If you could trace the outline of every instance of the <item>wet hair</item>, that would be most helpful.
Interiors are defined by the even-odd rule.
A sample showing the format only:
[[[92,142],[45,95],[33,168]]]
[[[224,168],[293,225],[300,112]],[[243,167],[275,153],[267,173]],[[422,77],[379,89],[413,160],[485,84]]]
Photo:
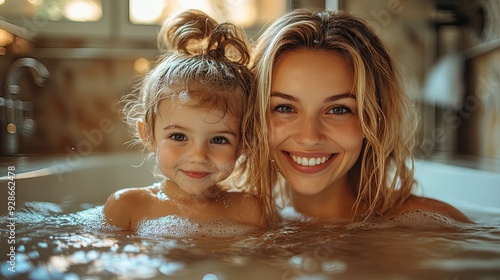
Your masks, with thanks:
[[[208,15],[198,10],[187,10],[169,18],[163,22],[157,39],[158,47],[162,53],[153,68],[142,77],[131,94],[125,97],[124,114],[135,138],[141,143],[139,132],[136,127],[138,121],[143,122],[145,135],[142,142],[146,148],[154,144],[154,124],[160,102],[164,100],[182,100],[188,92],[189,99],[197,101],[192,105],[198,108],[214,109],[224,114],[229,114],[239,119],[243,118],[248,106],[248,96],[254,87],[254,79],[248,68],[248,64],[250,60],[250,45],[242,28],[230,23],[218,23]]]
[[[270,153],[268,143],[268,124],[270,112],[270,93],[274,64],[287,52],[297,50],[333,51],[342,54],[353,69],[354,85],[353,92],[356,96],[360,123],[365,139],[360,157],[348,174],[353,192],[357,199],[353,207],[357,217],[367,217],[373,215],[385,215],[398,210],[410,195],[415,184],[413,176],[413,155],[414,135],[417,125],[414,108],[402,89],[395,65],[382,41],[364,21],[344,11],[324,11],[316,12],[299,9],[289,12],[270,25],[259,39],[251,68],[256,77],[257,83],[256,95],[251,97],[250,104],[255,104],[248,113],[255,118],[243,126],[254,132],[246,137],[245,141],[252,143],[259,143],[259,149],[250,155],[248,160],[250,165],[249,178],[252,183],[272,189],[278,184],[279,195],[285,194],[283,178],[270,162]],[[276,197],[271,197],[269,203],[275,203]]]

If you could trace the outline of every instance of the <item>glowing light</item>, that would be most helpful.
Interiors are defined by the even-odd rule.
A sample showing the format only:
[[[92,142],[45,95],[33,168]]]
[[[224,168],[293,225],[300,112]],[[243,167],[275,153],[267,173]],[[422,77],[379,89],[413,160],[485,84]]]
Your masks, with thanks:
[[[9,32],[5,30],[1,29],[0,30],[0,46],[6,46],[12,44],[14,40],[14,35]]]
[[[32,4],[37,6],[41,5],[44,1],[45,0],[28,0],[28,2]]]
[[[143,23],[154,23],[159,21],[162,15],[162,12],[165,6],[165,2],[161,0],[144,0],[136,1],[130,0],[130,19],[132,22]]]
[[[92,1],[78,0],[69,0],[64,7],[64,13],[65,17],[73,21],[78,21],[82,22],[89,21],[96,21],[100,20],[102,16],[102,12],[101,8]]]
[[[134,65],[134,69],[137,73],[142,74],[143,74],[149,70],[150,68],[149,61],[145,58],[139,58],[135,60]]]
[[[17,133],[16,132],[16,125],[12,123],[9,123],[7,126],[7,132],[11,134]]]
[[[205,274],[202,278],[202,280],[218,280],[220,279],[216,274],[210,273]]]
[[[227,1],[226,3],[228,12],[227,13],[227,19],[242,25],[242,26],[247,27],[251,26],[255,23],[257,16],[257,8],[254,0],[236,0],[234,1]]]
[[[182,1],[175,1],[173,5],[172,5],[176,12],[179,11],[187,9],[196,9],[201,10],[212,16],[214,16],[213,4],[212,6],[209,2],[210,1],[203,0],[205,1],[195,0],[186,0]]]
[[[130,12],[130,22],[137,24],[159,24],[161,21],[175,13],[188,9],[195,9],[203,11],[217,20],[222,21],[230,20],[245,27],[252,26],[256,22],[258,15],[256,0],[220,0],[215,6],[211,0],[150,0],[130,0],[129,4]]]

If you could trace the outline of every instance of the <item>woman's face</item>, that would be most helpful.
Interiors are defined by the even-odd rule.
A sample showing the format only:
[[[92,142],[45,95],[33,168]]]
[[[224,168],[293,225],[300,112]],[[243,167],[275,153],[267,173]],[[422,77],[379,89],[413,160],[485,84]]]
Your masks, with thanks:
[[[289,52],[284,55],[276,62],[273,72],[271,89],[270,110],[269,141],[272,159],[280,172],[286,179],[294,192],[304,195],[315,195],[334,190],[337,186],[348,187],[347,174],[359,157],[363,142],[363,135],[358,116],[358,111],[356,97],[353,92],[353,72],[351,67],[340,53],[332,51],[299,50]]]

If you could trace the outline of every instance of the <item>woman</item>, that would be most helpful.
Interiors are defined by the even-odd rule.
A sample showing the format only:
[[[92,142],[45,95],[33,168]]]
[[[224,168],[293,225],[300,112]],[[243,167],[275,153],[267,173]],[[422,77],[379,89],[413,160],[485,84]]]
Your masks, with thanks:
[[[380,39],[363,21],[345,12],[324,11],[319,13],[303,10],[293,10],[273,23],[259,39],[252,68],[258,82],[256,95],[250,104],[257,104],[249,113],[245,131],[253,131],[246,136],[247,145],[262,147],[257,152],[248,155],[250,169],[249,178],[253,184],[264,186],[268,189],[278,188],[277,192],[300,213],[324,221],[349,222],[379,217],[391,217],[408,211],[419,210],[434,212],[460,222],[471,222],[466,216],[446,203],[412,195],[412,191],[415,185],[412,150],[417,126],[414,108],[405,95],[399,81],[394,63]],[[277,202],[276,197],[269,195],[269,205]]]

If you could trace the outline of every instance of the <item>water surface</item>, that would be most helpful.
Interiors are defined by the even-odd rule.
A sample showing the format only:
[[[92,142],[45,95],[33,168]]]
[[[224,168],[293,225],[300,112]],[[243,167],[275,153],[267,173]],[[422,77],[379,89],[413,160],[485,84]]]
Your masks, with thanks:
[[[267,231],[259,231],[249,227],[218,221],[199,223],[172,217],[167,217],[146,223],[138,233],[117,231],[105,225],[102,218],[102,206],[87,205],[81,211],[66,214],[64,205],[42,202],[30,202],[23,210],[16,213],[15,226],[15,272],[9,262],[11,231],[8,226],[12,223],[4,215],[0,220],[1,253],[0,272],[1,278],[14,279],[210,279],[500,279],[500,219],[498,213],[475,209],[465,213],[478,222],[474,225],[458,225],[430,213],[418,212],[381,223],[356,223],[345,226],[312,223],[298,219],[278,229]]]

